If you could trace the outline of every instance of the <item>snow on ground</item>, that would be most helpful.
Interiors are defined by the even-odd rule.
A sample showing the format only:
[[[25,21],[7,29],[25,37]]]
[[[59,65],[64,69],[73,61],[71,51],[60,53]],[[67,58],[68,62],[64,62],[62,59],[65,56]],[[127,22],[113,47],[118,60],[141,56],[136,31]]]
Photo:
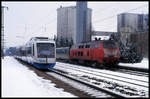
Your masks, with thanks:
[[[148,77],[135,75],[122,72],[113,71],[104,69],[97,69],[89,67],[77,65],[76,64],[64,63],[60,62],[56,62],[56,66],[54,68],[68,73],[76,78],[82,79],[83,81],[83,78],[85,82],[94,83],[100,83],[100,84],[96,86],[98,86],[102,88],[106,88],[107,90],[107,87],[112,88],[110,87],[115,88],[113,91],[117,90],[116,93],[119,90],[123,92],[123,89],[126,92],[138,94],[140,96],[144,95],[144,97],[149,97],[149,89],[147,87],[149,87],[149,79]],[[143,81],[138,81],[138,80],[142,80]],[[115,86],[116,84],[117,86],[117,87]],[[78,87],[77,85],[76,89]],[[142,87],[145,86],[147,86],[146,87]],[[132,91],[135,90],[137,91]],[[110,78],[107,78],[108,77]],[[113,79],[110,79],[111,78]],[[106,83],[107,82],[109,83]],[[142,86],[139,86],[140,85]]]
[[[2,97],[77,97],[68,92],[64,92],[64,90],[60,88],[56,88],[54,83],[51,83],[51,81],[43,79],[42,77],[37,76],[34,72],[30,70],[26,67],[21,64],[16,60],[12,57],[4,57],[6,58],[2,59],[2,93]]]
[[[140,86],[137,86],[136,84],[144,85],[145,86],[149,86],[148,83],[145,83],[148,82],[149,82],[149,78],[144,76],[140,76],[128,74],[122,72],[122,73],[114,71],[102,69],[97,69],[89,67],[77,65],[66,63],[56,62],[56,66],[53,68],[61,70],[65,72],[67,72],[74,75],[74,74],[79,76],[80,77],[84,76],[82,75],[87,76],[91,78],[95,78],[105,80],[107,81],[119,83],[119,84],[123,85],[127,86],[126,85],[130,86],[134,88],[136,88],[140,90],[146,90],[147,92],[147,88],[144,87],[144,88]],[[137,80],[141,80],[146,81],[144,82],[134,80],[136,78]],[[132,84],[126,83],[128,82],[135,83],[135,85]],[[121,80],[125,81],[124,82],[120,81]],[[117,79],[119,80],[117,80],[112,80],[115,79]],[[105,77],[111,77],[109,78],[107,78]],[[117,76],[112,76],[115,75]],[[122,77],[117,77],[120,76]],[[114,79],[111,79],[110,78],[112,78]],[[123,77],[125,78],[122,78]]]
[[[149,60],[146,58],[142,58],[144,59],[140,62],[142,63],[132,63],[134,64],[130,63],[119,63],[120,66],[130,67],[141,68],[145,69],[149,69]]]

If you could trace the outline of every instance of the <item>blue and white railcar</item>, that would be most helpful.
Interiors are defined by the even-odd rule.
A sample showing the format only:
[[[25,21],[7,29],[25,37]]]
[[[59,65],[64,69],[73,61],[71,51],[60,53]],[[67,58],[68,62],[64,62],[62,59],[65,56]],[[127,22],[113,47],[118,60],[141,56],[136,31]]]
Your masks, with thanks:
[[[46,37],[34,37],[30,39],[31,40],[27,42],[26,45],[21,47],[19,51],[22,51],[20,52],[21,54],[20,56],[19,54],[19,59],[20,59],[26,62],[31,64],[37,68],[40,69],[51,69],[55,66],[56,62],[56,48],[55,41],[50,39]]]

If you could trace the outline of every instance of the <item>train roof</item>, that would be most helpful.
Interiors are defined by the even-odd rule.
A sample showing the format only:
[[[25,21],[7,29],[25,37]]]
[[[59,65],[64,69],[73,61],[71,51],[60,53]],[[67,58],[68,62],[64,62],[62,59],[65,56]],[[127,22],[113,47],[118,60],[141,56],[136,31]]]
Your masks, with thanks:
[[[102,42],[117,42],[114,40],[95,40],[93,41],[92,41],[84,43],[80,43],[72,45],[71,49],[72,47],[72,49],[85,48],[83,47],[88,48],[92,48],[96,45],[97,45]]]
[[[33,37],[29,40],[32,41],[30,40],[39,41],[45,41],[54,40],[47,37]]]
[[[81,45],[90,44],[102,42],[117,42],[114,40],[93,40],[93,41],[82,43],[74,44],[77,45]]]
[[[71,47],[58,47],[60,48],[55,48],[58,49],[69,49]]]

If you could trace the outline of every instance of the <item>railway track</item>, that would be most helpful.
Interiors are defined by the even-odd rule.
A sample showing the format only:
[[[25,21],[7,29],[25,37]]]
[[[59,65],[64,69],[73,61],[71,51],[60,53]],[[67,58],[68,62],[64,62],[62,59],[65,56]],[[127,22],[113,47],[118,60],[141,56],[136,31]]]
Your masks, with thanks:
[[[141,97],[149,95],[148,94],[148,89],[149,85],[148,78],[146,80],[145,77],[141,77],[135,76],[136,78],[131,77],[127,76],[124,74],[121,76],[115,74],[109,73],[111,71],[104,72],[92,69],[88,69],[84,67],[73,66],[69,64],[68,63],[69,66],[66,65],[68,64],[64,64],[65,66],[62,66],[63,64],[55,66],[56,67],[55,69],[59,70],[59,71],[67,73],[67,75],[70,75],[76,77],[74,78],[79,78],[83,80],[87,80],[85,81],[90,82],[93,84],[98,85],[106,85],[104,86],[100,86],[102,87],[109,90],[114,91],[115,89],[115,92],[119,92],[119,94],[125,95],[127,97],[133,96],[137,96]]]
[[[29,69],[34,71],[37,75],[49,80],[53,81],[51,82],[57,82],[57,84],[59,83],[59,85],[57,85],[55,86],[62,88],[64,88],[64,90],[67,90],[73,94],[76,93],[74,94],[80,97],[85,97],[96,98],[94,97],[99,98],[99,97],[101,98],[112,97],[110,98],[115,97],[119,97],[117,96],[112,94],[112,95],[107,92],[101,90],[100,92],[100,90],[96,90],[96,89],[89,86],[89,87],[83,83],[80,82],[82,81],[78,82],[78,81],[74,79],[73,81],[73,77],[71,80],[71,77],[64,76],[64,74],[57,71],[55,69],[51,70],[41,70],[37,69],[31,65],[27,63],[23,62],[25,61],[19,60],[17,59],[19,62],[25,66],[27,66]],[[74,88],[74,89],[70,87],[69,88],[71,89],[66,88],[68,89],[65,88],[71,85],[72,86],[72,84],[76,84],[75,86],[78,86],[79,84],[79,88],[75,87]],[[68,81],[66,82],[73,83],[71,84],[70,85],[65,82],[66,79]],[[60,75],[60,79],[58,79],[59,77]],[[62,83],[66,83],[65,85]],[[53,80],[54,78],[54,81]],[[59,80],[56,80],[57,79]]]
[[[122,72],[128,74],[134,75],[141,76],[149,77],[149,74],[147,69],[131,68],[127,67],[115,66],[117,67],[108,67],[110,66],[106,67],[104,66],[97,68],[99,67],[86,66],[82,64],[80,64],[80,66],[85,67],[89,67],[99,69],[104,69],[117,72],[121,72],[122,74]],[[57,62],[60,62],[73,65],[77,65],[78,64],[67,63],[69,62],[61,61],[60,60]]]
[[[114,79],[117,80],[114,78],[113,77],[115,77],[122,78],[126,80],[133,80],[137,82],[137,81],[141,82],[148,83],[148,79],[147,81],[143,79],[144,80],[136,79],[124,76],[120,76],[115,74],[102,72],[100,71],[96,71],[91,69],[76,67],[71,67],[73,66],[69,67],[61,67],[64,69],[70,69],[82,72],[95,75],[99,76],[103,77],[102,76],[106,78]],[[132,83],[139,86],[148,87],[146,86],[134,83]],[[122,80],[116,79],[120,81],[128,82],[129,84],[130,82]],[[100,74],[102,74],[106,75],[104,76]],[[112,77],[110,77],[111,75]],[[86,71],[85,72],[85,70],[86,70]],[[107,76],[108,75],[110,76]]]
[[[57,67],[50,71],[52,72],[50,72],[46,71],[44,72],[47,74],[55,73],[62,76],[60,78],[64,77],[68,79],[72,80],[81,84],[83,85],[75,84],[76,88],[79,85],[79,87],[88,86],[91,91],[88,92],[94,92],[89,94],[92,94],[98,93],[98,95],[94,95],[94,97],[101,97],[101,94],[107,94],[103,96],[110,97],[146,97],[148,96],[148,86],[142,86],[142,85],[139,87],[145,87],[147,90],[147,92],[144,91],[146,90],[141,90],[139,91],[133,88],[127,87],[129,86],[124,86],[120,84],[113,82],[109,81],[109,80],[99,79],[94,76],[100,76],[101,75],[96,75],[88,72],[93,72],[98,73],[95,69],[95,71],[87,69],[88,70],[84,69],[87,67],[83,67],[79,68],[76,66],[77,67],[73,68],[75,66],[71,66],[70,64],[61,64],[61,67],[57,62],[57,66],[54,67]],[[148,83],[148,81],[144,80],[146,81],[141,80],[142,83]],[[78,73],[71,73],[72,71],[73,70]],[[80,73],[78,72],[82,73],[81,72],[85,74],[83,75],[77,74]],[[106,77],[106,76],[103,75],[103,78],[106,78]],[[136,82],[139,80],[133,79],[131,80],[136,80]],[[89,74],[91,75],[95,75],[92,77],[93,76],[89,76]],[[123,77],[127,79],[129,77]],[[118,76],[116,75],[110,75],[113,76]],[[108,79],[109,78],[110,79],[110,77],[107,77]],[[68,81],[66,82],[70,82],[72,81]],[[83,89],[85,88],[81,88],[81,90]],[[65,65],[65,67],[63,66],[62,65]],[[108,76],[108,73],[104,73],[107,74]],[[84,72],[82,71],[83,69],[84,71]],[[64,79],[65,78],[61,79],[64,80]],[[138,85],[139,84],[135,85],[138,86]],[[87,91],[87,90],[88,89],[84,90]],[[57,68],[58,67],[60,68]],[[71,72],[68,72],[69,71]],[[102,75],[101,76],[102,78]],[[94,91],[95,90],[97,91]]]
[[[147,72],[136,71],[127,69],[120,69],[120,68],[116,71],[120,72],[124,72],[123,73],[134,75],[141,76],[149,77],[149,73]]]
[[[148,69],[140,68],[131,67],[121,66],[116,66],[120,69],[124,69],[132,71],[137,71],[143,73],[148,73],[150,71]],[[141,67],[142,67],[142,66],[141,65]]]
[[[69,75],[66,73],[65,73],[62,71],[55,69],[51,69],[53,70],[49,70],[57,74],[72,80],[78,83],[84,84],[82,86],[84,85],[85,87],[85,85],[91,89],[92,87],[93,91],[96,90],[101,92],[99,93],[103,93],[104,95],[104,93],[109,97],[115,97],[119,98],[117,97],[122,98],[127,97],[116,92],[111,91],[104,88],[99,87],[93,84],[87,82],[83,80],[77,78],[73,76]],[[48,71],[47,73],[49,73]]]

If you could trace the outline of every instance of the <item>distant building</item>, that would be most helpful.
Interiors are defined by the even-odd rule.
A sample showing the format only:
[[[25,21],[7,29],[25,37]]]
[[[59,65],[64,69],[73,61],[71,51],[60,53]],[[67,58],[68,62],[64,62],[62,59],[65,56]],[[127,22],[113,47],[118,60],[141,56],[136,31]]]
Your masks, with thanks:
[[[127,13],[123,13],[118,15],[118,25],[117,29],[120,36],[120,39],[121,41],[125,46],[132,45],[132,46],[135,45],[137,49],[137,52],[141,53],[144,57],[148,57],[148,43],[149,39],[148,41],[149,29],[149,19],[148,14],[141,14]]]
[[[135,33],[139,33],[144,31],[148,31],[148,26],[149,28],[148,24],[149,26],[148,19],[149,21],[148,16],[148,14],[142,14],[128,13],[123,13],[118,15],[118,20],[117,18],[118,25],[117,23],[118,27],[117,28],[118,32],[126,32]]]
[[[130,38],[131,34],[140,33],[148,32],[149,26],[148,18],[148,14],[143,14],[127,13],[121,13],[123,14],[119,14],[117,18],[118,18],[117,20],[118,24],[117,25],[117,30],[119,34],[120,32],[120,36],[121,40],[123,43],[125,45],[131,41]]]
[[[74,6],[66,7],[62,7],[61,5],[61,7],[57,9],[57,38],[59,43],[63,43],[67,42],[65,41],[68,40],[68,42],[75,41],[76,33],[76,7]],[[61,45],[63,44],[59,44]]]
[[[76,16],[76,43],[87,42],[91,41],[91,9],[88,9],[87,6],[87,2],[77,2],[77,3],[76,7],[77,5]]]
[[[83,34],[80,34],[82,33],[78,31],[79,27],[78,29],[78,25],[82,28],[83,28],[83,27],[79,25],[80,24],[83,22],[82,18],[78,24],[77,26],[77,22],[80,20],[77,18],[77,7],[75,6],[65,7],[59,6],[61,7],[57,9],[57,40],[59,44],[57,45],[63,45],[61,46],[69,44],[75,44],[82,41],[83,39]],[[87,13],[85,17],[86,17],[86,20],[84,20],[84,23],[86,22],[86,38],[90,39],[91,37],[89,38],[87,35],[90,35],[90,32],[88,32],[92,30],[88,29],[91,27],[91,15],[92,10],[88,8],[87,12],[85,13]],[[82,36],[82,40],[80,39]]]

